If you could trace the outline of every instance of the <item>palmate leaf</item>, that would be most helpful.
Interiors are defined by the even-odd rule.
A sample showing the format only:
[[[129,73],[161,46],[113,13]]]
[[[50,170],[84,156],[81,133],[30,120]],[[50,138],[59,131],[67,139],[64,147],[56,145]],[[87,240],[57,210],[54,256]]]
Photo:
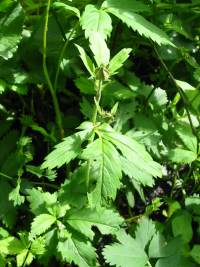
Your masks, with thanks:
[[[114,0],[107,0],[105,4],[106,8],[106,10],[114,15],[124,22],[127,26],[132,28],[133,30],[138,32],[139,34],[151,39],[160,45],[162,44],[167,45],[173,45],[170,40],[168,36],[163,31],[140,15],[135,13],[133,10],[136,10],[137,5],[140,5],[139,2],[133,1],[125,1],[121,0],[116,1],[116,5]],[[140,10],[140,8],[137,9]],[[134,7],[135,4],[135,9]]]
[[[90,180],[96,180],[96,185],[93,191],[89,195],[90,206],[96,206],[101,204],[103,200],[110,198],[115,199],[116,194],[117,190],[120,186],[120,180],[122,175],[121,170],[121,165],[119,155],[117,151],[113,145],[108,141],[104,139],[100,138],[91,143],[83,152],[81,156],[84,159],[88,160],[92,159],[90,174]]]
[[[73,262],[80,267],[93,267],[97,266],[96,263],[96,255],[94,247],[92,246],[90,242],[79,241],[79,240],[71,238],[68,238],[67,240],[59,242],[57,248],[58,252],[60,253],[63,259],[69,263]]]
[[[107,39],[107,37],[111,34],[112,28],[112,22],[110,17],[105,11],[101,9],[98,9],[93,5],[90,4],[85,7],[85,10],[81,18],[81,23],[82,27],[85,31],[85,34],[86,38],[90,38],[91,34],[95,33],[99,33],[103,38],[103,39]]]
[[[67,223],[71,225],[71,227],[85,235],[91,239],[93,239],[95,233],[91,230],[92,226],[96,226],[101,232],[103,234],[110,234],[119,229],[120,224],[122,224],[123,220],[119,215],[111,210],[100,208],[98,210],[92,209],[87,209],[85,208],[80,210],[76,209],[70,211],[67,215],[65,219]]]
[[[9,10],[9,14],[5,14],[5,16],[0,18],[0,57],[2,57],[7,60],[8,59],[12,57],[14,52],[16,51],[19,43],[22,37],[21,35],[22,31],[22,28],[24,20],[24,16],[22,8],[20,4],[14,4],[14,6],[11,12]]]
[[[82,142],[88,137],[91,130],[85,130],[74,134],[68,137],[64,138],[62,142],[56,145],[54,150],[45,158],[45,162],[42,164],[42,168],[47,168],[52,169],[56,167],[60,167],[64,164],[65,164],[69,163],[72,159],[76,158],[80,153],[82,149],[81,146]]]

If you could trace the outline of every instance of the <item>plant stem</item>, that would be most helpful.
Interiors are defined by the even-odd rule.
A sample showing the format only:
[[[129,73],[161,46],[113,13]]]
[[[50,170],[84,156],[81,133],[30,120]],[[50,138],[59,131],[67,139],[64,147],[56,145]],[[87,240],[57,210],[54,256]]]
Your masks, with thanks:
[[[95,101],[94,101],[95,103],[92,116],[92,122],[95,127],[95,125],[97,120],[98,106],[100,102],[101,98],[102,86],[102,80],[99,79],[95,81],[95,91],[97,92],[95,97]],[[89,176],[91,164],[91,160],[88,160],[87,164],[86,181],[86,186],[88,190],[89,188],[90,176]],[[94,134],[89,141],[89,145],[90,144],[94,141]]]
[[[13,180],[13,177],[7,175],[1,172],[0,171],[0,176],[1,176],[9,180]]]
[[[197,133],[192,121],[191,115],[189,109],[188,110],[189,103],[188,99],[185,93],[182,88],[181,88],[177,85],[176,80],[172,74],[163,60],[160,56],[159,52],[158,51],[154,45],[153,47],[155,52],[158,57],[158,58],[168,74],[171,79],[175,85],[185,105],[185,108],[186,112],[189,122],[193,135],[196,137],[197,145],[197,155],[199,151],[199,145],[200,139],[198,133]]]
[[[49,73],[47,67],[46,57],[47,57],[46,53],[47,47],[47,35],[48,29],[49,13],[51,2],[51,0],[48,0],[46,11],[45,22],[43,36],[43,69],[45,78],[49,88],[52,99],[55,112],[56,122],[57,125],[60,133],[61,139],[64,135],[64,131],[63,131],[61,114],[58,101],[55,90],[54,89],[52,83],[50,79]]]
[[[60,72],[60,67],[62,60],[64,56],[65,51],[76,29],[79,24],[79,21],[78,21],[73,28],[70,33],[67,39],[66,39],[61,51],[59,58],[57,67],[56,72],[54,84],[54,89],[56,92],[57,88],[57,85]]]

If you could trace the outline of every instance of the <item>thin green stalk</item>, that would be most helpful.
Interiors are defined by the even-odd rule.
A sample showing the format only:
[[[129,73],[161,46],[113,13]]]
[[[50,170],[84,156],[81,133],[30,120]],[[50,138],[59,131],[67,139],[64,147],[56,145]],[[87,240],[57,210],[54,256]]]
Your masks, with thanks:
[[[1,176],[9,180],[13,180],[13,177],[7,175],[1,172],[0,171],[0,176]]]
[[[95,99],[95,103],[92,116],[92,121],[93,125],[95,125],[97,120],[98,106],[100,104],[102,88],[102,80],[99,79],[95,81],[95,88],[97,93],[96,94]],[[88,160],[87,166],[86,181],[86,186],[88,190],[89,188],[90,176],[89,176],[91,164],[91,160]],[[92,143],[94,140],[94,134],[89,141],[89,143]]]
[[[55,92],[57,89],[57,85],[60,72],[60,67],[62,60],[64,56],[65,51],[70,41],[70,40],[74,33],[76,29],[79,24],[79,20],[75,25],[71,32],[70,33],[67,39],[66,39],[60,54],[57,67],[55,78],[54,85]]]
[[[199,145],[200,139],[198,133],[197,133],[192,121],[191,115],[189,109],[188,110],[189,103],[188,99],[184,91],[177,85],[176,80],[172,74],[163,60],[160,56],[159,52],[158,51],[155,46],[153,46],[156,54],[158,57],[158,58],[166,71],[171,79],[175,85],[185,105],[184,107],[185,107],[186,112],[189,122],[193,135],[196,137],[197,145],[197,155],[199,151]]]
[[[51,0],[48,0],[46,11],[45,22],[43,36],[43,69],[46,81],[51,94],[52,99],[55,112],[56,122],[57,125],[60,133],[61,139],[64,135],[64,131],[63,131],[61,114],[58,101],[55,90],[54,89],[52,83],[50,79],[49,73],[47,67],[46,57],[47,57],[46,53],[47,49],[47,35],[48,29],[49,13],[51,2]]]

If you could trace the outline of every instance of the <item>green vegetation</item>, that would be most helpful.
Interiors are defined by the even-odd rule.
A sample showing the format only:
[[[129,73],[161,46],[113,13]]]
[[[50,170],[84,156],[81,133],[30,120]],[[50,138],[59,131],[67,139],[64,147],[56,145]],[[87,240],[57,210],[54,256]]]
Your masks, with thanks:
[[[200,154],[199,150],[200,138],[200,0],[183,1],[165,0],[51,0],[1,0],[0,9],[0,267],[48,266],[109,267],[200,267]]]

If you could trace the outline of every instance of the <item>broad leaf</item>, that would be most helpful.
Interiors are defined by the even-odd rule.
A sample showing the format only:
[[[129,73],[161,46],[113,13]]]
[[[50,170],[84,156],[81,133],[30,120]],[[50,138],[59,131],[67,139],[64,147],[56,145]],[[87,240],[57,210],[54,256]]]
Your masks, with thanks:
[[[12,57],[14,52],[18,49],[18,45],[22,37],[21,35],[22,31],[22,28],[24,20],[24,16],[21,5],[19,4],[14,4],[14,6],[11,12],[9,10],[9,14],[7,14],[3,17],[0,17],[0,57],[2,57],[7,60],[8,59]]]
[[[107,39],[107,38],[110,34],[112,30],[112,22],[110,17],[105,11],[101,9],[97,9],[94,5],[87,5],[83,14],[81,18],[81,23],[82,27],[85,31],[85,34],[86,38],[90,38],[91,34],[95,33],[99,33],[103,38],[103,39]]]
[[[192,222],[192,218],[190,213],[186,211],[180,211],[182,212],[178,212],[178,213],[172,220],[172,231],[175,237],[180,235],[185,243],[189,243],[192,238],[193,234]]]
[[[49,214],[41,214],[34,218],[34,219],[31,225],[31,234],[32,236],[36,236],[41,234],[45,232],[56,222],[56,218],[53,216]]]

